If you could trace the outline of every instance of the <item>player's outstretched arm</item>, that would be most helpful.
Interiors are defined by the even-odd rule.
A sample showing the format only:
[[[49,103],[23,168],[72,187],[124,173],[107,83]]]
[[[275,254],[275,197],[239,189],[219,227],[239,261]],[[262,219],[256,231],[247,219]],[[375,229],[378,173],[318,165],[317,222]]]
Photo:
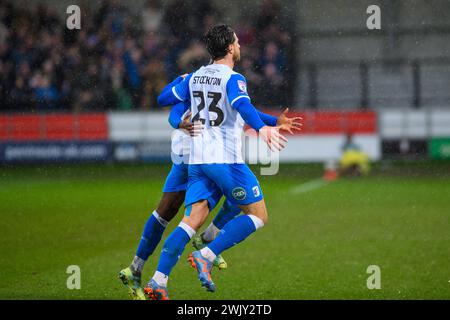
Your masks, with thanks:
[[[266,142],[272,151],[278,150],[282,150],[285,146],[287,139],[283,135],[279,133],[279,127],[274,127],[266,125],[261,119],[253,105],[250,103],[249,99],[239,99],[232,105],[240,114],[243,119],[249,126],[258,131],[263,138]]]
[[[264,113],[257,109],[256,109],[258,114],[260,118],[266,125],[274,127],[277,126],[277,117],[273,116],[269,114]]]
[[[254,106],[250,103],[249,99],[238,99],[232,106],[233,108],[237,110],[245,122],[247,124],[252,128],[257,131],[258,131],[263,127],[266,125],[262,120]]]
[[[284,148],[287,140],[284,136],[279,133],[279,128],[266,125],[261,119],[257,111],[250,101],[247,91],[247,84],[245,78],[239,74],[233,74],[227,82],[227,93],[230,105],[237,110],[245,122],[259,133],[263,138],[271,149],[272,150],[280,150]]]
[[[289,108],[287,108],[277,117],[264,113],[257,109],[258,114],[261,119],[266,125],[274,127],[277,126],[282,130],[288,131],[289,133],[293,134],[293,131],[297,130],[300,131],[303,124],[301,123],[302,117],[295,117],[289,118],[287,115]]]

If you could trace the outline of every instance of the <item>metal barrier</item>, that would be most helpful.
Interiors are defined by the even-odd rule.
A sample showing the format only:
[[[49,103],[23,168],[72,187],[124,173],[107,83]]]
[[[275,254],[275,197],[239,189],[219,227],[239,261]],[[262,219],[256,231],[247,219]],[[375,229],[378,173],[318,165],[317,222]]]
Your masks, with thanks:
[[[445,58],[433,59],[393,59],[378,61],[328,61],[304,63],[300,68],[301,79],[300,90],[300,104],[314,109],[339,108],[360,108],[364,109],[373,108],[408,107],[416,108],[427,107],[450,107],[450,58]]]

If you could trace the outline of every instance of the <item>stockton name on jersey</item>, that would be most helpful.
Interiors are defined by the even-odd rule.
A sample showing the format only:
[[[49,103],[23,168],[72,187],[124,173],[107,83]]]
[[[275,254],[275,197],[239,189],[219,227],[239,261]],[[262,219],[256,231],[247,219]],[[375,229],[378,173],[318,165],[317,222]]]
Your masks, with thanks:
[[[193,79],[193,84],[204,84],[209,85],[220,86],[221,84],[222,79],[221,78],[205,76],[194,76]]]

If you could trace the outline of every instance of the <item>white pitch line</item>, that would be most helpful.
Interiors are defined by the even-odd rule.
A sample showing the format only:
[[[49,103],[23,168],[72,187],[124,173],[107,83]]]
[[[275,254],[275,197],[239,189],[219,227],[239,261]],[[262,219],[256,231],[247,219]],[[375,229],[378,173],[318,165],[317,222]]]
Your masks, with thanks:
[[[304,193],[318,189],[328,184],[329,184],[329,182],[321,178],[317,179],[315,179],[302,184],[292,188],[290,193],[299,194]]]

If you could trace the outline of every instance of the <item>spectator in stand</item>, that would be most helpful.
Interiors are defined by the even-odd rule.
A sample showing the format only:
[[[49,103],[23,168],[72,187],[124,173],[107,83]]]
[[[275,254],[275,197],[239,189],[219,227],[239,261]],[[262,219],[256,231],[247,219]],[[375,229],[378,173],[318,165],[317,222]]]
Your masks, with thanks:
[[[188,3],[183,0],[175,0],[167,6],[163,17],[164,29],[167,30],[167,38],[165,42],[165,46],[170,47],[170,51],[168,51],[164,61],[165,63],[166,73],[168,74],[168,78],[173,79],[179,75],[180,71],[177,64],[177,60],[179,56],[187,46],[192,34],[189,24],[189,18],[187,13],[190,12]]]
[[[17,111],[23,111],[30,110],[33,98],[31,89],[26,82],[22,77],[17,77],[14,84],[13,88],[9,90],[9,94],[3,102],[8,99],[9,105],[12,110]]]
[[[265,46],[260,59],[259,64],[263,67],[269,64],[273,64],[277,69],[280,73],[283,69],[285,65],[285,59],[283,54],[276,43],[273,41],[269,41]]]
[[[37,103],[37,107],[38,111],[57,110],[59,106],[58,102],[59,94],[56,88],[52,83],[49,75],[43,74],[41,72],[37,72],[34,76],[31,81],[31,86],[33,90],[33,94],[35,99]]]
[[[208,53],[206,52],[204,44],[196,40],[192,40],[188,48],[181,54],[178,61],[178,65],[180,70],[184,70],[184,72],[192,72],[196,70],[202,66],[208,64],[210,59]]]
[[[171,35],[177,39],[177,40],[184,41],[187,39],[191,38],[191,29],[189,23],[189,18],[188,13],[191,11],[189,7],[189,3],[184,0],[173,0],[166,8],[163,18],[163,20]]]
[[[282,73],[284,66],[284,58],[276,43],[271,41],[267,43],[265,47],[262,55],[259,62],[259,65],[263,73],[262,92],[271,92],[271,94],[265,96],[266,106],[271,107],[276,107],[279,102],[279,97],[283,96],[284,78]],[[283,99],[283,105],[285,102]]]
[[[144,32],[152,34],[156,34],[160,31],[162,22],[163,14],[161,2],[160,0],[147,0],[144,8],[142,12],[142,18],[143,28]]]
[[[113,64],[111,72],[110,78],[112,85],[112,89],[114,94],[114,98],[116,102],[115,104],[116,108],[123,111],[127,110],[131,110],[133,106],[131,96],[128,92],[124,87],[125,68],[122,61],[117,61]]]
[[[205,34],[209,28],[215,23],[218,12],[215,7],[212,1],[208,0],[193,0],[190,5],[191,9],[190,14],[191,12],[191,23],[193,27],[193,33],[195,37]]]
[[[144,79],[143,94],[142,98],[140,102],[140,108],[146,110],[150,109],[154,109],[158,107],[157,100],[158,96],[162,90],[167,84],[168,80],[165,74],[165,70],[163,65],[160,60],[156,59],[151,59],[148,63],[144,70],[143,77]]]
[[[135,47],[131,42],[128,50],[124,52],[123,58],[124,64],[126,71],[127,82],[129,91],[132,97],[133,103],[136,107],[139,103],[139,95],[141,91],[142,82],[142,78],[140,73],[144,65],[142,59],[142,53],[141,49]]]

